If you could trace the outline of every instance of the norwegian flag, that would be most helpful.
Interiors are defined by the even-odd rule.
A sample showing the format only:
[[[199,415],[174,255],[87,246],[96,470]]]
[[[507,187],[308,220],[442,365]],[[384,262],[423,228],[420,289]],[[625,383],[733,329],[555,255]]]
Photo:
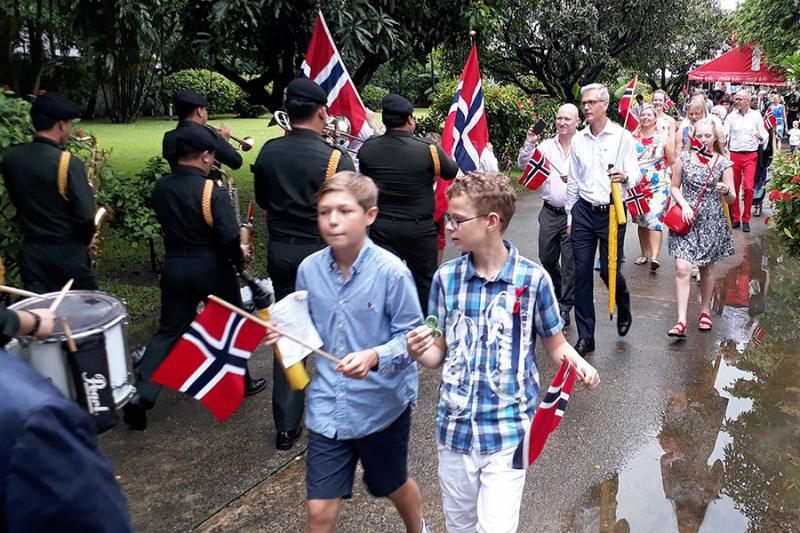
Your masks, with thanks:
[[[670,113],[675,109],[675,105],[674,103],[669,96],[665,94],[665,109],[666,113]]]
[[[484,95],[482,87],[476,47],[473,43],[471,52],[465,66],[445,123],[441,145],[444,151],[455,160],[461,172],[465,173],[478,169],[480,158],[488,142],[489,137],[484,105]]]
[[[198,400],[208,408],[220,423],[229,417],[243,402],[245,387],[244,378],[247,360],[266,334],[266,329],[209,299],[205,307],[153,375],[151,381],[187,394]]]
[[[707,164],[713,157],[713,153],[708,150],[702,143],[694,137],[691,137],[691,149],[697,156],[699,161],[703,164]]]
[[[764,127],[769,131],[777,128],[777,120],[773,113],[771,108],[768,107],[763,119]]]
[[[637,217],[642,216],[650,211],[648,199],[653,197],[651,190],[645,185],[639,184],[627,190],[626,194],[625,203],[631,215],[632,216]]]
[[[537,147],[533,153],[518,183],[531,190],[536,190],[547,180],[550,175],[550,163]]]
[[[558,425],[563,417],[576,376],[576,369],[569,361],[565,359],[543,399],[537,408],[532,422],[526,433],[524,438],[517,446],[512,461],[512,467],[516,469],[525,469],[530,467],[540,454],[549,435]]]
[[[638,127],[639,123],[638,117],[633,112],[633,99],[635,88],[637,81],[637,77],[635,76],[628,85],[622,97],[619,102],[618,112],[624,121],[624,127],[630,131],[634,131]]]
[[[753,330],[753,332],[751,340],[753,348],[756,350],[760,349],[761,346],[766,333],[764,329],[759,325]]]
[[[323,88],[328,96],[328,107],[331,115],[342,115],[349,119],[351,126],[351,134],[357,137],[364,128],[371,130],[370,126],[366,123],[366,109],[349,75],[337,49],[321,12],[317,16],[315,27],[301,69],[300,76],[311,79]]]

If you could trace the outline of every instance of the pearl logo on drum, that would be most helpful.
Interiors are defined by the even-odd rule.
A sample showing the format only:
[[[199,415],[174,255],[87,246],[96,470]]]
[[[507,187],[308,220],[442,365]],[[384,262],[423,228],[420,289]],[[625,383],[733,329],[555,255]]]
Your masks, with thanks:
[[[103,406],[100,398],[99,391],[106,388],[107,382],[105,376],[99,373],[94,375],[93,377],[89,377],[87,373],[83,372],[81,376],[83,382],[83,386],[87,402],[87,408],[90,414],[95,415],[98,413],[109,411],[109,406]]]

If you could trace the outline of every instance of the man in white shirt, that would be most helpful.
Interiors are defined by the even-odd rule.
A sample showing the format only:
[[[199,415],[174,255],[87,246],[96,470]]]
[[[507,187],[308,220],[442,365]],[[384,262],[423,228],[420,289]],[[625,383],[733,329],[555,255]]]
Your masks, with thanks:
[[[574,136],[571,147],[567,193],[568,229],[570,233],[576,270],[575,315],[579,338],[574,348],[582,355],[594,351],[595,314],[593,296],[593,265],[598,242],[600,246],[601,278],[608,284],[608,255],[609,207],[613,208],[611,196],[611,183],[619,183],[624,190],[637,184],[640,174],[634,139],[629,132],[607,118],[609,96],[607,88],[600,84],[591,84],[581,88],[581,105],[588,126]],[[630,297],[624,277],[618,268],[616,281],[617,327],[620,336],[627,335],[632,321]],[[618,226],[618,260],[624,247],[625,223]]]
[[[744,89],[737,92],[734,98],[734,109],[726,116],[725,125],[729,130],[728,137],[730,157],[733,162],[735,202],[732,207],[732,220],[734,229],[741,225],[743,232],[750,232],[749,225],[754,194],[755,177],[758,160],[758,145],[768,137],[761,114],[757,111],[750,108],[751,93]],[[743,190],[743,206],[740,211],[740,186]]]
[[[540,261],[551,277],[558,302],[561,316],[566,326],[570,324],[570,312],[574,304],[575,271],[572,247],[567,229],[566,203],[567,199],[567,181],[569,170],[569,157],[572,139],[576,133],[579,120],[578,108],[572,104],[564,104],[559,108],[556,118],[557,135],[538,144],[539,150],[550,163],[551,171],[550,176],[540,187],[543,205],[538,217],[539,225],[538,249]],[[526,167],[540,139],[530,128],[518,157],[518,165],[521,170]]]

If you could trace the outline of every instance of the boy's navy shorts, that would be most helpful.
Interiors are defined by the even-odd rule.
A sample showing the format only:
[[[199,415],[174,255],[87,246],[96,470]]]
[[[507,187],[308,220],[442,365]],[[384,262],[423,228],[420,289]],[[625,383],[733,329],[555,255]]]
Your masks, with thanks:
[[[330,439],[320,434],[309,431],[306,466],[307,474],[307,499],[331,499],[351,497],[356,465],[360,459],[364,472],[364,481],[370,494],[376,497],[386,497],[402,486],[407,480],[407,460],[411,418],[411,405],[393,422],[384,429],[357,439],[347,440]]]

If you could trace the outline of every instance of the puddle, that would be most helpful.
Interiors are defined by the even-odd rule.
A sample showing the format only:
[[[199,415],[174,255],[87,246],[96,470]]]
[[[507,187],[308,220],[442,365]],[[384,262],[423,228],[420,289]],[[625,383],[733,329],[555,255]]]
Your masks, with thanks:
[[[716,281],[714,295],[714,341],[712,353],[692,353],[681,385],[667,392],[660,428],[626,462],[611,478],[592,487],[584,496],[580,505],[566,518],[564,531],[613,533],[638,532],[723,533],[746,532],[800,532],[800,336],[800,263],[783,256],[779,245],[765,236],[763,243],[747,243],[738,263]]]

